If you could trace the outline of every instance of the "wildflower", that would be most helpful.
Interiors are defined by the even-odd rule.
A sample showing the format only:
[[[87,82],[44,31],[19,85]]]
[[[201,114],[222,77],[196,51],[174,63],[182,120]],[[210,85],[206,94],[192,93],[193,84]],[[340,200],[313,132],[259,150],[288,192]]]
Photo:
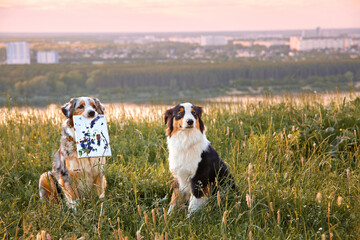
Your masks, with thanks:
[[[293,124],[292,128],[292,131],[295,131],[295,126]]]
[[[253,231],[249,231],[249,239],[252,240],[253,239],[252,232]]]
[[[326,240],[326,235],[324,234],[321,235],[321,240]]]
[[[339,130],[340,132],[344,130],[342,129],[341,127]]]

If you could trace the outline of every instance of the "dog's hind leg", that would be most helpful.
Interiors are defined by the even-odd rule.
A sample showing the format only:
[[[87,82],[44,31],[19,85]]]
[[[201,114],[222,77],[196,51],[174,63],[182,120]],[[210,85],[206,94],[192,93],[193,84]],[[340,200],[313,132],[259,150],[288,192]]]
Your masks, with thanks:
[[[50,202],[54,202],[58,203],[58,196],[59,190],[61,191],[57,185],[56,182],[56,180],[53,175],[52,172],[48,171],[50,172],[46,172],[41,175],[39,181],[39,190],[40,198],[41,200],[45,200]]]

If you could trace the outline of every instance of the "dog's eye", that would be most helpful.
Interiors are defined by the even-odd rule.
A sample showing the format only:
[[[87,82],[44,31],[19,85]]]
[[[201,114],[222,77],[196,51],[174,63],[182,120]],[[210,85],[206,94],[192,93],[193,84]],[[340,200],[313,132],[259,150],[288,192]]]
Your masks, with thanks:
[[[195,111],[192,112],[192,113],[195,117],[197,115]]]
[[[178,112],[177,115],[179,117],[183,116],[184,114],[184,112],[180,111],[182,112]]]
[[[81,105],[77,108],[82,109],[84,108],[84,105]]]

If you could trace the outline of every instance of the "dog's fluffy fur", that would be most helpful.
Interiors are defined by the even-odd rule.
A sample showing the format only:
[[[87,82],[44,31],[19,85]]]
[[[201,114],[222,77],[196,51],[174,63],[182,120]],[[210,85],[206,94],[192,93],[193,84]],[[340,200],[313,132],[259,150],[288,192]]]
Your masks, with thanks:
[[[105,196],[106,181],[104,173],[104,165],[106,161],[105,157],[89,158],[77,158],[73,117],[75,115],[81,115],[86,118],[95,118],[100,114],[104,114],[104,107],[97,98],[85,97],[81,97],[72,99],[61,108],[63,113],[67,118],[62,125],[62,132],[60,142],[60,148],[55,154],[53,161],[53,170],[42,174],[39,181],[39,190],[41,199],[53,202],[59,202],[60,198],[65,197],[67,204],[75,208],[75,200],[80,198],[85,192],[94,189],[101,198]]]
[[[169,154],[169,167],[175,179],[173,187],[173,192],[169,209],[168,214],[170,214],[175,206],[182,203],[186,200],[189,200],[188,214],[190,214],[200,208],[206,203],[206,198],[215,191],[217,185],[221,186],[227,184],[234,189],[235,186],[234,181],[225,163],[219,157],[218,153],[215,151],[206,137],[204,124],[201,118],[203,112],[201,107],[195,106],[190,103],[182,103],[166,111],[165,116],[165,122],[168,126],[166,131]]]

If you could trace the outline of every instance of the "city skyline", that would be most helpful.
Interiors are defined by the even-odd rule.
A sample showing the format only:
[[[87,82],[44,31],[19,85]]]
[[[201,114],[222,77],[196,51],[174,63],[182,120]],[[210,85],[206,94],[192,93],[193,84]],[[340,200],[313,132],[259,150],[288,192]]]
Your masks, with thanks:
[[[263,0],[206,0],[117,0],[91,0],[87,1],[79,0],[65,0],[61,1],[49,0],[0,0],[0,32],[115,32],[172,32],[195,31],[257,31],[301,29],[313,29],[317,27],[326,28],[360,28],[360,3],[356,0],[313,0],[298,0],[294,1],[276,0],[267,1]]]

